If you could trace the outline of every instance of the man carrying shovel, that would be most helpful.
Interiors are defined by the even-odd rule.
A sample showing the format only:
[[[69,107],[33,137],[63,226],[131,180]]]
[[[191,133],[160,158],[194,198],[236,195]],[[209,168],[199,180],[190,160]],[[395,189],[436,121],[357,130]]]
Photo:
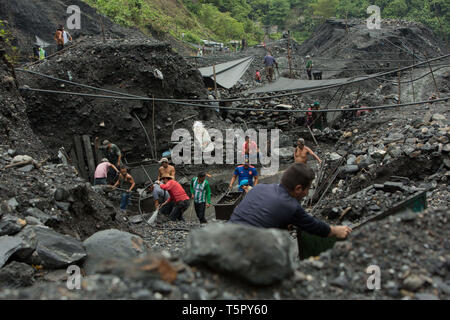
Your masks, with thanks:
[[[169,193],[169,197],[160,207],[164,206],[173,201],[173,208],[169,216],[169,221],[178,221],[176,220],[184,221],[183,214],[188,208],[190,204],[189,202],[189,198],[183,188],[178,182],[174,180],[172,176],[164,175],[160,178],[163,183],[164,184],[160,184],[161,189],[165,190]]]

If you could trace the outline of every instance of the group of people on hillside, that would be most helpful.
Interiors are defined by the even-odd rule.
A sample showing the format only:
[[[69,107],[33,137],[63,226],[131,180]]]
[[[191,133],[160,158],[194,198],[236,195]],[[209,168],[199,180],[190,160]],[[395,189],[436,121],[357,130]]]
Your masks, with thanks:
[[[72,37],[69,32],[65,30],[63,25],[59,25],[54,35],[54,39],[56,43],[57,51],[59,51],[63,49],[68,43],[72,41]],[[42,44],[35,44],[33,47],[33,53],[35,60],[43,60],[47,58],[47,53]]]
[[[263,64],[265,67],[265,71],[266,77],[269,83],[273,81],[274,77],[274,66],[276,67],[278,74],[279,72],[278,67],[279,69],[278,63],[269,50],[267,50],[267,53],[263,60]],[[313,63],[310,55],[306,55],[305,68],[309,80],[312,80],[312,73]],[[258,69],[255,74],[255,81],[258,83],[262,83],[262,78],[261,71]],[[322,80],[321,72],[317,72],[317,77],[315,73],[315,80]]]

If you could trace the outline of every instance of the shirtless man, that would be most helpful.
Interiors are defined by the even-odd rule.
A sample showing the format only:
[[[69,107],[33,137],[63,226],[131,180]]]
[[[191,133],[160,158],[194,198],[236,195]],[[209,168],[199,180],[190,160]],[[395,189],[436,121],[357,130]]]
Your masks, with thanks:
[[[163,165],[159,168],[158,173],[158,181],[160,180],[162,176],[172,176],[174,180],[175,178],[175,168],[171,165],[169,165],[169,162],[167,158],[162,158],[160,162]]]
[[[297,147],[295,148],[294,155],[295,163],[302,163],[306,164],[307,162],[307,158],[308,154],[311,154],[319,163],[320,164],[322,162],[320,158],[308,147],[304,145],[304,139],[300,138],[299,138],[297,142]]]

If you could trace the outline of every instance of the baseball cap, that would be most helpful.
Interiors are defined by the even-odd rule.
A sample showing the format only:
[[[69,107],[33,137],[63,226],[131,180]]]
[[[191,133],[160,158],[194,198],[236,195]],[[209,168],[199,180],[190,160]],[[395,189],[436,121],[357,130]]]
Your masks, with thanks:
[[[104,140],[103,143],[104,147],[105,146],[110,144],[109,140]]]
[[[169,162],[168,158],[162,158],[159,162],[159,163],[168,162]]]
[[[239,184],[239,187],[245,186],[249,184],[249,181],[246,179],[242,180]]]

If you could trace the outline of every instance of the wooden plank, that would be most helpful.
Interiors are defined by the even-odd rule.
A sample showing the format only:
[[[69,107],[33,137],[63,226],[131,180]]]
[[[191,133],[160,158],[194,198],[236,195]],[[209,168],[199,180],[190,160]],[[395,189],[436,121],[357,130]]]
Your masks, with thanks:
[[[92,183],[94,182],[94,178],[95,166],[94,156],[89,136],[87,135],[83,135],[82,138],[84,144],[84,148],[89,170],[89,178],[88,180]]]
[[[76,135],[75,137],[74,135],[74,141],[75,149],[77,157],[76,157],[78,164],[80,172],[81,177],[87,180],[88,180],[88,175],[84,158],[84,154],[82,146],[81,137]]]
[[[76,168],[79,173],[80,171],[80,167],[79,169],[78,161],[74,147],[73,149],[72,147],[69,153],[70,159],[70,164]]]

